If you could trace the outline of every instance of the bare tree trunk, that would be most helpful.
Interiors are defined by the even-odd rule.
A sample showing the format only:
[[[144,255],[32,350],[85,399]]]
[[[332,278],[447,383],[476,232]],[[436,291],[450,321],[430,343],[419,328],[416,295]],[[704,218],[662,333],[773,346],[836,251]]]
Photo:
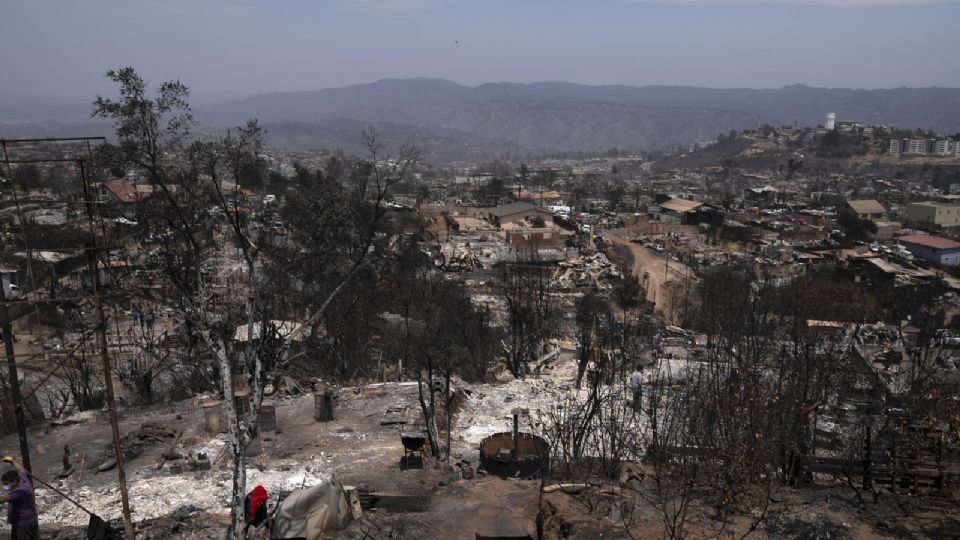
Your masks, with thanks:
[[[452,402],[450,391],[450,374],[448,371],[445,375],[445,400],[446,422],[445,431],[446,429],[446,442],[444,454],[444,461],[449,463],[451,447],[451,438],[452,416],[451,406]]]
[[[243,500],[246,492],[245,487],[245,467],[246,463],[240,420],[236,408],[234,397],[231,365],[228,356],[225,351],[221,349],[218,355],[218,359],[224,398],[224,406],[227,418],[228,438],[228,444],[233,455],[233,480],[231,504],[231,523],[227,533],[226,539],[242,540],[244,536]]]
[[[439,456],[439,439],[436,427],[435,416],[435,412],[433,408],[427,404],[424,394],[422,375],[418,369],[417,373],[418,391],[418,397],[426,427],[428,440],[431,448],[431,455],[435,456]]]

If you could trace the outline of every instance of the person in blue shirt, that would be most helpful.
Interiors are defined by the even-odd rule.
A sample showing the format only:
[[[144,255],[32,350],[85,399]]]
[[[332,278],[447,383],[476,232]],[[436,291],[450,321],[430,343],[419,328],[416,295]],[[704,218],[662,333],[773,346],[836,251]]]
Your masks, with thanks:
[[[33,486],[30,477],[21,464],[10,456],[6,456],[2,459],[14,468],[5,472],[0,479],[3,485],[3,491],[0,495],[0,502],[8,505],[7,513],[9,522],[11,526],[11,540],[39,540],[38,516],[36,510]]]

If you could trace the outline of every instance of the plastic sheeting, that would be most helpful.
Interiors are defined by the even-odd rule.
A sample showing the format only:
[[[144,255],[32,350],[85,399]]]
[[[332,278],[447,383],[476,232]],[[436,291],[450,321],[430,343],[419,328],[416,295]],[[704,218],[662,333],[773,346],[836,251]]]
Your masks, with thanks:
[[[326,481],[318,485],[308,488],[297,489],[285,498],[275,518],[273,529],[273,540],[303,539],[310,540],[318,540],[326,533],[344,528],[351,521],[351,512],[348,499],[341,487]]]

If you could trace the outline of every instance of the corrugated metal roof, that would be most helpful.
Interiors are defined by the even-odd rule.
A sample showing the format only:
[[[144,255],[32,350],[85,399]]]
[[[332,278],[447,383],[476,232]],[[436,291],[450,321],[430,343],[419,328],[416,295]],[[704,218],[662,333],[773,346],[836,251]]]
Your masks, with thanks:
[[[496,217],[500,217],[526,211],[535,208],[535,205],[525,201],[516,201],[511,203],[492,208],[488,212]]]
[[[705,203],[678,198],[673,198],[661,204],[660,207],[666,210],[683,213],[692,211],[704,204]]]
[[[847,201],[847,205],[859,214],[868,214],[885,213],[886,209],[877,201],[872,199],[867,200],[851,200]]]
[[[936,249],[955,249],[960,248],[960,242],[951,239],[933,235],[906,235],[898,238],[898,241]]]

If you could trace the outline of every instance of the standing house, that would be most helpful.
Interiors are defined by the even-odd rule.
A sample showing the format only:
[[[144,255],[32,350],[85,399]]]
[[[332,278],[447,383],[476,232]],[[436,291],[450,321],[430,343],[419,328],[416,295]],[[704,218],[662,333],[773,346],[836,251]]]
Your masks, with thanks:
[[[948,238],[932,235],[909,235],[898,238],[898,242],[902,245],[916,257],[922,258],[941,265],[950,266],[960,264],[960,242]]]
[[[522,189],[514,192],[517,194],[517,199],[524,200],[543,205],[554,205],[561,204],[563,201],[560,192],[553,190],[535,190]]]
[[[552,220],[553,214],[548,210],[525,201],[516,201],[511,203],[488,209],[487,214],[488,221],[499,228],[505,224],[529,219],[532,220],[539,217],[546,221]]]
[[[867,199],[865,200],[850,200],[846,201],[846,206],[854,211],[861,219],[878,220],[883,218],[887,211],[879,202],[873,199]]]
[[[744,198],[749,201],[759,203],[767,203],[775,200],[779,192],[777,189],[769,185],[762,187],[747,188],[744,192]]]
[[[103,182],[101,185],[100,195],[109,199],[117,203],[123,215],[131,220],[136,217],[136,205],[143,199],[149,196],[149,194],[141,192],[131,183],[124,178],[118,178]]]
[[[705,203],[679,198],[672,198],[658,205],[662,216],[665,215],[679,217],[681,223],[690,223],[704,204]]]

